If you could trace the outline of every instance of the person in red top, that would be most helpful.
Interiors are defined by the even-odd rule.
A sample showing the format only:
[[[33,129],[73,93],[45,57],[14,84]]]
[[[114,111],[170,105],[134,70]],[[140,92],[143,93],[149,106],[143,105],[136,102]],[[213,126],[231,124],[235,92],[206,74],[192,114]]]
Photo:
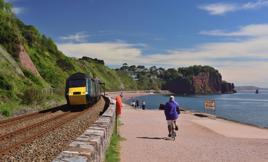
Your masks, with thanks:
[[[123,94],[121,93],[120,95],[116,97],[116,114],[119,116],[121,114],[122,108],[122,100]]]

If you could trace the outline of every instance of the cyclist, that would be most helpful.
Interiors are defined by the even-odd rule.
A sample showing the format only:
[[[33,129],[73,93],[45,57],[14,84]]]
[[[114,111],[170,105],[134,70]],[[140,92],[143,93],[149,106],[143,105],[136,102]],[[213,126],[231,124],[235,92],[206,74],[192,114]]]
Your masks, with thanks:
[[[177,113],[181,111],[178,111],[179,107],[178,103],[175,100],[174,96],[170,96],[169,101],[166,103],[164,111],[168,126],[168,133],[169,131],[168,137],[171,137],[171,135],[173,131],[174,127],[173,128],[173,123],[175,126],[175,130],[178,130],[178,126],[176,124],[176,120],[178,119],[179,113]]]

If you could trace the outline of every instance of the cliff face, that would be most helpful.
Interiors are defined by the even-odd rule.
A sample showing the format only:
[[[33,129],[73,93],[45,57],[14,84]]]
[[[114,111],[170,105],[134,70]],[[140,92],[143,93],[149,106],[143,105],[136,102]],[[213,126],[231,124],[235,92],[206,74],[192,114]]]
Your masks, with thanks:
[[[164,84],[163,89],[166,89],[176,94],[211,94],[230,93],[234,93],[234,85],[233,83],[229,83],[225,81],[222,81],[222,77],[221,77],[220,73],[210,72],[201,72],[196,75],[194,75],[189,79],[184,77],[180,77],[176,79],[167,81],[165,85]]]
[[[198,76],[193,76],[192,81],[193,79],[193,84],[192,84],[194,88],[194,92],[198,94],[202,94],[217,93],[221,93],[221,75],[219,74],[214,74],[207,72],[202,72],[197,75]]]

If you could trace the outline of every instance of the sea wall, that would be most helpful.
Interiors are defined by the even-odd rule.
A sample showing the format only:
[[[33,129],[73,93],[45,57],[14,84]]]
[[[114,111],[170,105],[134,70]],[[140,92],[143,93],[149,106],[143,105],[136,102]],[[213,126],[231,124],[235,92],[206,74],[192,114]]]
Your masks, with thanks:
[[[105,153],[110,141],[111,135],[112,135],[115,122],[115,106],[111,104],[108,108],[97,121],[93,124],[80,136],[71,143],[70,143],[68,148],[67,148],[58,155],[53,161],[54,162],[88,162],[86,161],[95,162],[101,162],[105,160]]]

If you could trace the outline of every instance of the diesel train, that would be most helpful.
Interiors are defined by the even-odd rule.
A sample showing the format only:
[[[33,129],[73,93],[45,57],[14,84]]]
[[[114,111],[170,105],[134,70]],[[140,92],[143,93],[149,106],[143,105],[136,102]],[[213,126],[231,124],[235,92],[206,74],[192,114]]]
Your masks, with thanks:
[[[87,105],[95,103],[101,96],[102,91],[102,87],[101,82],[97,79],[92,78],[85,74],[80,72],[78,73],[72,74],[66,81],[65,95],[67,102],[68,105]]]

